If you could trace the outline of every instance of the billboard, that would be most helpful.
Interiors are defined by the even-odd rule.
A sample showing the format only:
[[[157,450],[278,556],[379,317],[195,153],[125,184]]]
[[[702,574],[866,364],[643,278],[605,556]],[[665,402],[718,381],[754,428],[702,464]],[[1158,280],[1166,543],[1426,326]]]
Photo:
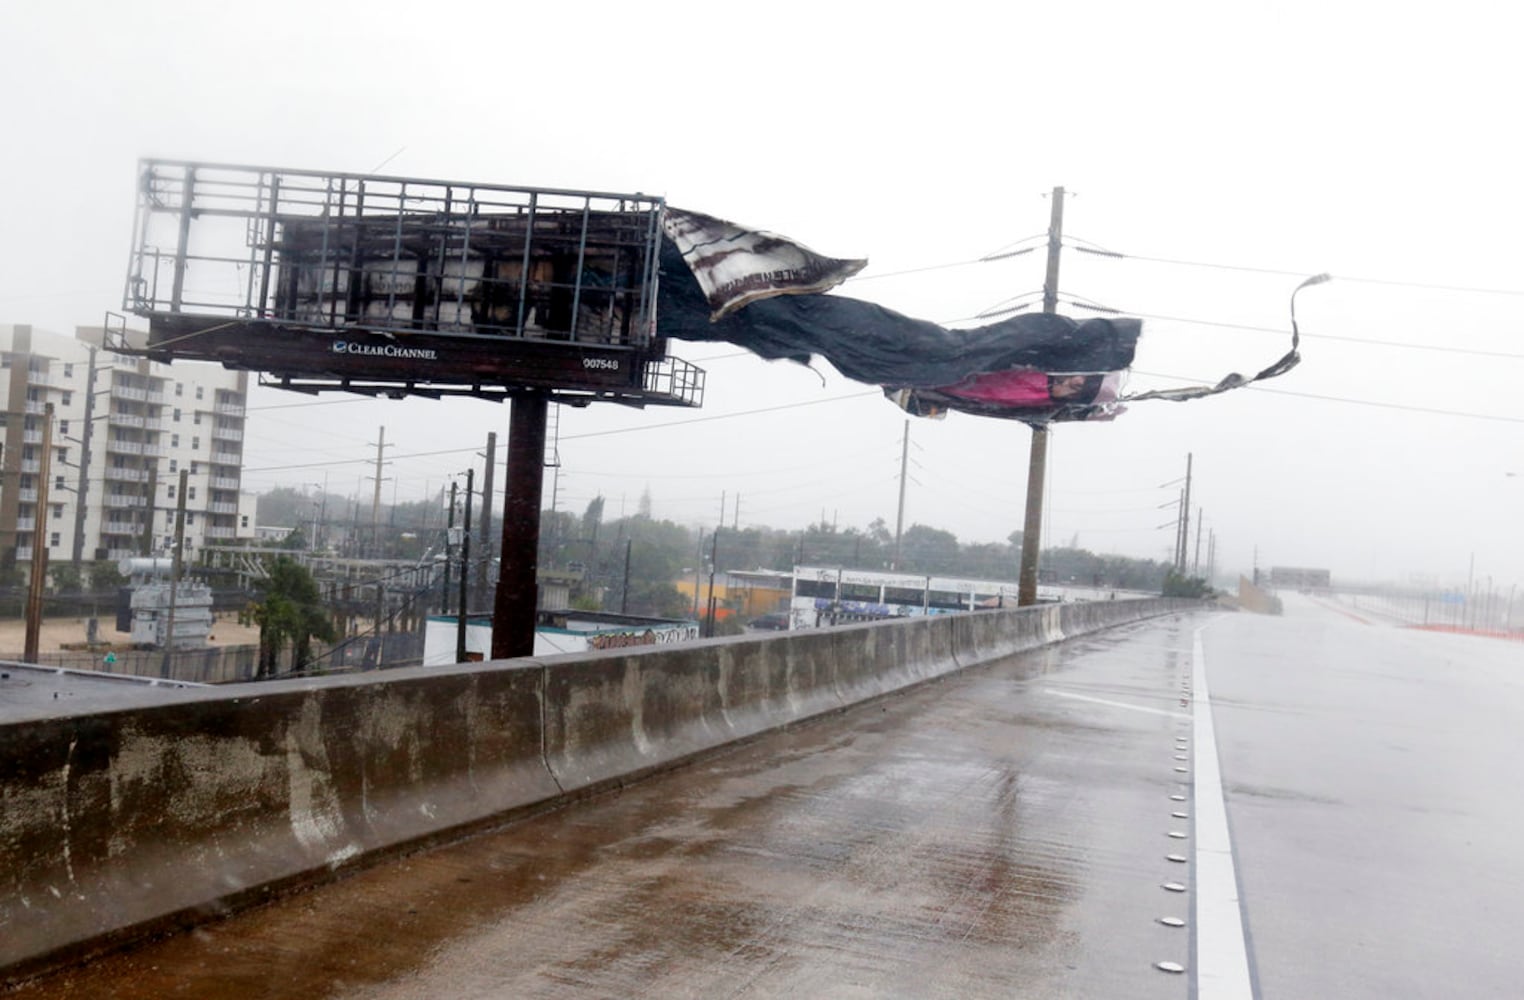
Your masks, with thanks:
[[[555,401],[576,403],[607,399],[639,405],[700,405],[703,371],[667,355],[655,323],[663,201],[647,196],[146,159],[140,165],[132,250],[123,300],[123,311],[149,320],[147,337],[134,337],[117,323],[115,348],[163,360],[200,360],[263,373],[274,384],[311,391],[336,389],[394,396],[464,394],[495,398],[520,389],[545,390]]]

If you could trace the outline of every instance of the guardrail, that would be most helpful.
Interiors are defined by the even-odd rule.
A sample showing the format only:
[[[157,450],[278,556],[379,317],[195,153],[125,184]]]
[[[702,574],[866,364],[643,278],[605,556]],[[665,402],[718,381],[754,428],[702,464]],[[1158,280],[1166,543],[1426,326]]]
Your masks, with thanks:
[[[1152,599],[968,613],[656,647],[266,683],[254,688],[175,692],[174,702],[89,715],[65,715],[0,726],[0,879],[0,969],[11,979],[144,935],[254,903],[408,845],[451,837],[525,809],[665,768],[722,745],[1079,634],[1200,606],[1194,602]]]

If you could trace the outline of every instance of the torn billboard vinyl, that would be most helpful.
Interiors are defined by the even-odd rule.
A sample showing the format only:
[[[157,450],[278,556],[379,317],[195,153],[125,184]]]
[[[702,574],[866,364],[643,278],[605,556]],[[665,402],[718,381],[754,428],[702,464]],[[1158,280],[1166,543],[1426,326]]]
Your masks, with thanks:
[[[774,234],[751,230],[708,216],[669,208],[660,258],[658,321],[659,335],[693,341],[721,341],[736,344],[766,359],[790,359],[806,365],[819,355],[849,379],[883,387],[890,400],[915,415],[937,416],[948,410],[1018,420],[1039,426],[1055,421],[1111,419],[1131,400],[1160,398],[1182,400],[1221,392],[1282,373],[1297,362],[1296,339],[1289,354],[1251,378],[1232,373],[1215,385],[1150,392],[1131,397],[1118,395],[1122,376],[1132,363],[1142,323],[1134,318],[1075,319],[1051,313],[1023,314],[971,329],[952,329],[904,315],[873,303],[824,292],[862,269],[866,261],[827,258]]]

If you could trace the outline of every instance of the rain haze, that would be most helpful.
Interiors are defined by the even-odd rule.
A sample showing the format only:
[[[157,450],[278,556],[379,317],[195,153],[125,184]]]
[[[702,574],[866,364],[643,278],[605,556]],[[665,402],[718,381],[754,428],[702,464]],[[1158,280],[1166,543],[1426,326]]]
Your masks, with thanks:
[[[1491,4],[1393,9],[1292,2],[1273,5],[940,4],[872,14],[821,4],[259,4],[8,4],[0,19],[6,42],[0,320],[67,334],[120,308],[140,156],[659,195],[672,204],[784,234],[832,257],[867,257],[868,268],[837,291],[950,326],[1038,294],[1052,189],[1066,188],[1059,311],[1083,319],[1091,303],[1145,320],[1129,392],[1256,373],[1288,349],[1290,293],[1314,273],[1335,278],[1297,296],[1303,364],[1275,380],[1191,403],[1137,402],[1112,423],[1057,425],[1050,446],[1044,543],[1165,560],[1174,546],[1173,507],[1188,459],[1220,575],[1273,565],[1327,567],[1337,580],[1524,581],[1524,417],[1520,258],[1512,232],[1524,213],[1524,153],[1509,122],[1522,81],[1511,14]],[[708,371],[703,409],[558,408],[558,471],[546,473],[545,504],[579,512],[601,494],[615,517],[649,494],[653,515],[686,524],[800,528],[823,519],[844,528],[896,522],[905,413],[828,366],[763,361],[731,345],[674,342],[674,352]],[[385,500],[419,500],[479,460],[490,431],[506,442],[508,408],[491,402],[309,397],[261,387],[250,394],[245,489],[295,488],[369,497],[378,435],[386,428]],[[1023,424],[953,413],[943,421],[912,419],[904,522],[950,530],[962,543],[1002,541],[1021,527],[1030,434]],[[985,256],[1030,246],[1037,252],[980,263]]]

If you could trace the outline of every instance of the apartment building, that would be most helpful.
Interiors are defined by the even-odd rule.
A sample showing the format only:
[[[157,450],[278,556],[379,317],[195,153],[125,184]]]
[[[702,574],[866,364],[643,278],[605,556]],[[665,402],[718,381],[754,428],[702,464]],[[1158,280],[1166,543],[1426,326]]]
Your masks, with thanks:
[[[0,568],[29,564],[39,546],[46,547],[51,565],[170,553],[174,539],[180,470],[188,472],[184,502],[186,555],[206,546],[254,539],[254,496],[240,490],[248,375],[210,364],[183,362],[173,365],[119,355],[104,348],[101,328],[80,327],[72,337],[19,325],[0,325]]]

